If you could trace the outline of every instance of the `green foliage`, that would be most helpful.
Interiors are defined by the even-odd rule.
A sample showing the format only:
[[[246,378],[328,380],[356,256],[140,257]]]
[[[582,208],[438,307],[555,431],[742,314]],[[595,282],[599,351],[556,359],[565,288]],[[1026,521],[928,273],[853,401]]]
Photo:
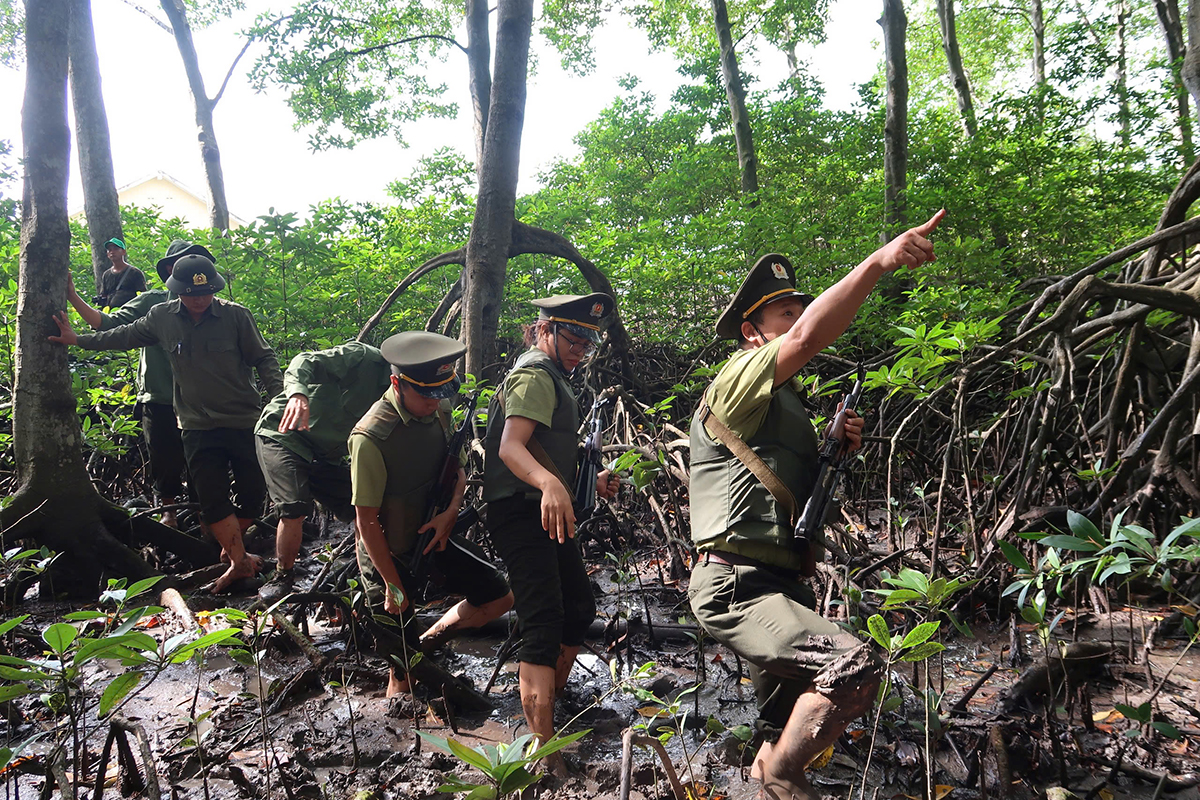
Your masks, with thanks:
[[[529,767],[540,759],[555,753],[591,732],[588,728],[566,736],[555,735],[542,746],[534,733],[524,734],[509,744],[483,745],[471,748],[455,739],[438,737],[421,731],[417,732],[424,740],[482,772],[488,783],[472,783],[449,775],[446,783],[438,787],[438,791],[446,793],[466,792],[466,800],[497,800],[517,794],[540,779],[543,773],[530,772]]]

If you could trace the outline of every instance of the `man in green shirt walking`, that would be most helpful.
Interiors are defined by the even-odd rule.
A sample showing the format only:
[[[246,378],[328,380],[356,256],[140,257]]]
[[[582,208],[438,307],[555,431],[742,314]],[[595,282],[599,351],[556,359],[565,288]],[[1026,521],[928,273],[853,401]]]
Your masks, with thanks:
[[[758,732],[777,741],[763,743],[752,771],[771,800],[817,800],[805,774],[806,765],[835,741],[851,721],[869,708],[880,679],[881,663],[867,645],[815,612],[814,594],[799,578],[810,573],[814,554],[793,538],[794,523],[815,483],[818,461],[818,441],[793,378],[810,359],[840,336],[881,277],[901,267],[915,268],[935,258],[928,238],[946,212],[941,211],[923,225],[911,229],[876,251],[817,299],[795,290],[795,273],[787,259],[772,253],[757,262],[716,324],[719,337],[740,341],[740,346],[709,385],[690,427],[690,489],[692,537],[701,555],[690,579],[689,600],[700,625],[715,639],[748,661],[759,707]],[[848,409],[846,432],[850,450],[860,447],[863,419]]]
[[[180,431],[173,407],[173,381],[169,356],[160,344],[141,349],[137,382],[138,393],[135,413],[140,420],[149,455],[149,469],[156,495],[161,503],[172,504],[184,494],[183,480],[186,464]],[[107,330],[130,323],[145,316],[154,306],[175,298],[166,288],[144,291],[120,307],[107,312],[95,309],[80,297],[69,277],[67,299],[92,330]],[[171,242],[164,257],[157,262],[156,269],[163,283],[167,281],[177,260],[185,255],[201,255],[215,263],[215,259],[205,247],[177,239]],[[171,527],[176,527],[176,513],[172,508],[162,513],[161,522]]]
[[[314,497],[344,521],[354,521],[354,511],[351,505],[351,474],[345,462],[348,455],[347,440],[355,424],[389,386],[392,370],[379,349],[355,340],[333,348],[296,355],[284,375],[284,390],[266,405],[255,429],[255,445],[270,496],[279,517],[276,541],[277,571],[258,594],[268,603],[275,602],[291,591],[294,565],[302,543],[303,521],[311,511]]]
[[[236,580],[254,575],[261,567],[260,560],[247,554],[242,543],[242,533],[260,512],[265,498],[265,485],[254,450],[253,430],[261,411],[261,397],[253,382],[253,370],[272,397],[284,388],[276,356],[257,329],[253,316],[245,307],[213,296],[226,285],[212,261],[201,255],[190,255],[179,258],[166,285],[178,298],[153,307],[143,318],[111,330],[76,336],[65,312],[55,317],[61,335],[48,337],[54,341],[91,350],[122,349],[160,345],[166,349],[173,373],[173,406],[182,430],[181,437],[193,487],[200,501],[202,518],[222,548],[231,566],[212,586],[214,592],[224,591]],[[230,490],[236,489],[236,505]]]
[[[433,333],[410,331],[389,337],[379,348],[392,369],[391,385],[354,427],[349,443],[356,523],[357,556],[365,590],[372,605],[390,614],[411,616],[409,591],[414,587],[407,565],[420,534],[432,527],[436,532],[425,550],[446,580],[446,591],[466,596],[423,634],[423,641],[437,640],[454,631],[480,626],[511,609],[514,599],[506,581],[477,545],[451,534],[466,487],[466,473],[460,465],[452,500],[446,509],[425,523],[429,497],[447,459],[451,423],[447,399],[457,394],[460,384],[453,367],[466,348],[453,339]],[[388,698],[407,689],[407,680],[393,668],[389,675]],[[458,453],[460,464],[465,463],[465,453]]]

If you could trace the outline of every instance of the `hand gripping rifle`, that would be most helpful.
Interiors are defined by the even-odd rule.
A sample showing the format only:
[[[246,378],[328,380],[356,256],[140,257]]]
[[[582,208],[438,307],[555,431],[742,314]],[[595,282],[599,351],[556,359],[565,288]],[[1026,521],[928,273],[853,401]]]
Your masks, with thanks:
[[[454,492],[457,485],[460,466],[460,454],[472,433],[472,420],[478,400],[478,393],[472,393],[468,398],[462,423],[450,438],[445,460],[429,495],[423,525],[448,508],[453,499]],[[437,532],[433,527],[419,536],[410,563],[410,568],[419,585],[423,586],[428,568],[428,557],[423,553]],[[451,533],[459,533],[471,527],[479,518],[478,510],[470,505],[460,511]]]
[[[596,483],[599,472],[604,468],[602,431],[604,427],[603,412],[604,407],[614,402],[622,387],[615,386],[606,389],[597,395],[589,414],[589,426],[578,471],[574,499],[574,508],[577,526],[590,517],[596,503]]]
[[[842,474],[845,469],[847,439],[845,433],[845,425],[848,411],[856,409],[863,388],[864,370],[860,363],[856,381],[852,389],[843,399],[841,410],[837,413],[829,427],[819,452],[819,465],[816,479],[811,493],[793,533],[793,540],[799,543],[805,554],[805,562],[801,572],[809,577],[815,574],[815,554],[824,543],[823,529],[829,502],[835,493]]]

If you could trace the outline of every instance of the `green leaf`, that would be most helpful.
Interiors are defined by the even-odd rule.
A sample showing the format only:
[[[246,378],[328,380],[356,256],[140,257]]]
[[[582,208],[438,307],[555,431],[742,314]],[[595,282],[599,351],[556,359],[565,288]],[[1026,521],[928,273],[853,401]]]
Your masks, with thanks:
[[[923,643],[933,636],[940,626],[940,621],[929,621],[921,624],[917,626],[905,636],[901,644],[902,648],[914,647]]]
[[[1105,541],[1104,537],[1092,522],[1087,517],[1072,510],[1067,510],[1067,519],[1069,528],[1076,537],[1099,544]]]
[[[1016,546],[1006,541],[1001,540],[996,543],[1005,557],[1014,567],[1025,572],[1033,572],[1032,568],[1027,559]]]
[[[562,737],[556,735],[551,738],[550,741],[528,756],[529,761],[534,761],[556,752],[562,749],[590,733],[590,728]]]
[[[12,619],[6,620],[2,623],[0,623],[0,637],[12,630],[31,616],[27,614]]]
[[[734,737],[743,742],[749,742],[753,735],[753,729],[748,725],[742,724],[729,729],[729,733]]]
[[[923,661],[935,654],[946,649],[944,645],[936,642],[924,642],[905,653],[901,658],[902,661],[909,662],[916,662]]]
[[[497,790],[494,786],[490,785],[480,785],[465,796],[462,800],[496,800],[497,796]]]
[[[182,663],[187,660],[196,652],[236,639],[239,632],[231,627],[208,633],[192,642],[182,645],[173,652],[168,651],[165,656],[173,663]]]
[[[50,647],[52,651],[60,655],[64,654],[70,645],[79,634],[73,626],[65,623],[54,623],[43,632],[42,638]]]
[[[1041,538],[1040,542],[1043,546],[1081,552],[1095,552],[1099,550],[1101,546],[1092,541],[1072,536],[1060,534],[1055,534]]]
[[[1035,608],[1031,606],[1025,606],[1021,608],[1021,616],[1028,623],[1036,625],[1042,623],[1044,620],[1044,615]]]
[[[166,576],[158,575],[137,581],[126,590],[126,601],[130,600],[141,594],[162,580]]]
[[[1151,726],[1162,735],[1174,740],[1179,740],[1183,738],[1181,732],[1170,723],[1161,722],[1153,722]]]
[[[450,752],[462,761],[487,773],[491,767],[490,761],[479,751],[469,747],[453,739],[447,739],[446,744]]]
[[[100,701],[98,711],[98,717],[105,717],[113,707],[119,703],[136,687],[143,677],[140,672],[132,671],[127,671],[118,676],[105,688]]]
[[[1119,703],[1114,703],[1114,707],[1125,717],[1136,722],[1147,723],[1151,721],[1152,713],[1151,705],[1148,701],[1135,708],[1131,706]]]
[[[6,702],[29,694],[33,692],[34,688],[24,685],[16,685],[0,686],[0,702]]]
[[[883,648],[890,651],[891,639],[886,621],[879,615],[872,615],[867,622],[869,632],[872,638]]]
[[[884,608],[894,608],[908,602],[923,599],[924,595],[920,592],[910,589],[897,589],[888,592],[884,604]],[[873,590],[881,593],[883,592],[879,590]]]
[[[532,774],[523,766],[519,766],[507,775],[500,781],[498,789],[500,796],[506,796],[517,794],[541,778],[541,774]]]

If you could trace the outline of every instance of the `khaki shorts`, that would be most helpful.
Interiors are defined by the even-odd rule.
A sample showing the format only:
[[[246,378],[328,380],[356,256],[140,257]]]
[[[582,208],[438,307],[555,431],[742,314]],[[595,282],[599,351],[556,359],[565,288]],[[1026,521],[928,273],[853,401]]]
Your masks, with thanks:
[[[858,638],[814,611],[815,599],[810,589],[798,581],[760,567],[722,564],[714,561],[703,561],[694,568],[689,587],[690,603],[699,623],[710,636],[749,662],[759,710],[758,728],[764,732],[784,726],[797,697],[811,686],[817,673],[840,656],[863,645]]]

